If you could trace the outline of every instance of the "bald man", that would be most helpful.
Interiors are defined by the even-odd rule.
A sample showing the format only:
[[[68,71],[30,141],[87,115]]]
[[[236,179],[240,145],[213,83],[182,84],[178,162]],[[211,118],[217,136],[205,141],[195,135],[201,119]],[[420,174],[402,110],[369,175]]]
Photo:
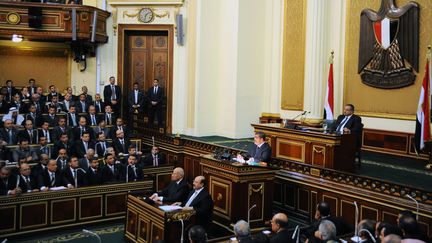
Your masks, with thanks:
[[[290,242],[294,243],[294,240],[290,237],[292,236],[288,231],[287,226],[288,228],[288,218],[286,214],[282,213],[278,213],[273,216],[273,217],[271,221],[271,227],[272,231],[274,234],[270,239],[270,243],[288,243]]]
[[[205,186],[207,186],[207,182],[204,176],[201,175],[196,177],[193,182],[193,190],[189,194],[187,198],[182,204],[183,209],[188,210],[192,209],[196,211],[196,224],[203,226],[207,230],[212,220],[213,208],[213,201],[210,195],[206,189],[205,191]]]
[[[166,203],[181,202],[185,200],[187,195],[188,195],[189,188],[188,184],[184,178],[184,171],[181,167],[176,167],[173,171],[171,175],[171,181],[168,186],[168,187],[162,190],[161,192],[155,193],[149,198],[153,200],[153,201],[159,204]]]
[[[382,243],[401,243],[402,241],[400,237],[400,236],[394,234],[391,234],[387,235],[387,236],[383,238]]]

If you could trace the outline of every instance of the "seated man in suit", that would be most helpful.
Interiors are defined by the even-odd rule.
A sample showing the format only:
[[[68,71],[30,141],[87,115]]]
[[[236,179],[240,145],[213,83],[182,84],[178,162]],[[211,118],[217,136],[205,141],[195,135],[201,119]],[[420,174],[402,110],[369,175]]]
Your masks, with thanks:
[[[131,182],[140,181],[144,179],[144,177],[143,172],[140,166],[136,165],[137,161],[136,155],[132,154],[131,153],[128,157],[126,168],[126,169],[122,171],[121,176],[121,181],[125,181],[126,183]]]
[[[86,151],[86,152],[85,156],[83,158],[79,159],[79,167],[83,169],[85,172],[89,168],[94,158],[98,159],[95,156],[95,150],[90,148]]]
[[[206,180],[204,176],[197,176],[193,182],[193,190],[189,194],[186,200],[181,204],[184,210],[192,210],[192,209],[196,211],[196,224],[205,227],[203,228],[207,230],[212,220],[213,210],[213,201],[209,193],[204,188],[207,184]]]
[[[107,152],[107,148],[111,146],[111,143],[107,142],[106,139],[105,135],[103,132],[99,132],[97,135],[97,139],[98,138],[96,145],[95,143],[95,153],[96,157],[103,158],[106,154]]]
[[[128,150],[128,151],[127,155],[124,155],[124,157],[122,161],[123,164],[128,164],[128,161],[129,155],[135,155],[137,161],[135,162],[138,164],[141,166],[142,166],[141,159],[142,161],[141,155],[142,157],[142,152],[137,150],[136,146],[132,144],[133,145],[129,145]]]
[[[30,142],[28,143],[30,144],[37,144],[38,142],[38,131],[35,129],[34,129],[32,120],[25,120],[24,123],[25,128],[24,130],[20,130],[18,133],[19,140],[23,140],[24,139]]]
[[[58,157],[56,160],[57,162],[57,166],[59,171],[65,170],[69,165],[69,157],[67,153],[66,149],[63,148],[59,150]]]
[[[89,105],[88,112],[87,116],[86,117],[89,124],[89,125],[93,127],[98,126],[99,122],[99,116],[96,112],[96,108],[92,105]]]
[[[63,180],[62,173],[57,168],[57,161],[53,159],[50,159],[47,165],[47,170],[45,170],[39,175],[38,182],[38,186],[40,189],[40,191],[48,191],[50,187],[51,188],[54,187],[65,186],[65,181]]]
[[[72,135],[71,130],[67,125],[66,127],[66,117],[59,117],[57,126],[52,130],[53,132],[53,142],[55,143],[60,140],[61,135],[63,134],[67,134],[69,138]]]
[[[32,168],[31,173],[34,179],[37,180],[40,174],[41,174],[47,169],[47,165],[49,161],[50,157],[46,154],[43,153],[39,155],[39,162],[35,165]]]
[[[57,125],[58,121],[58,119],[56,115],[56,111],[54,106],[49,106],[48,110],[48,114],[44,115],[43,116],[43,120],[44,122],[48,122],[50,128],[51,127],[55,127]]]
[[[22,163],[20,166],[20,170],[19,181],[20,179],[18,186],[21,190],[23,193],[30,192],[34,192],[39,191],[39,190],[37,186],[37,179],[31,174],[31,170],[30,166],[26,163]]]
[[[159,154],[159,148],[155,146],[153,146],[150,154],[146,156],[142,159],[142,162],[143,166],[157,166],[165,164],[165,156],[164,158],[163,154]]]
[[[360,117],[354,114],[354,106],[351,104],[347,104],[344,108],[343,114],[338,116],[338,117],[336,121],[333,125],[331,129],[333,131],[337,133],[344,134],[351,134],[349,133],[357,134],[361,131],[362,127],[362,122]]]
[[[250,157],[250,159],[246,162],[267,162],[267,163],[271,161],[271,148],[267,142],[265,141],[266,137],[266,136],[263,132],[259,131],[255,133],[254,138],[254,143],[251,148],[250,148],[248,153]],[[241,155],[241,159],[243,159]]]
[[[93,158],[88,169],[87,170],[87,181],[89,186],[98,185],[102,184],[102,172],[99,167],[99,161],[97,158]]]
[[[79,162],[77,156],[72,156],[69,162],[69,167],[62,171],[66,186],[70,189],[85,186],[89,183],[87,183],[87,178],[86,173],[83,169],[79,168]]]
[[[165,203],[180,202],[184,201],[186,198],[189,190],[189,186],[185,179],[184,178],[184,171],[182,168],[178,167],[173,170],[173,171],[171,175],[171,181],[168,186],[168,187],[161,191],[162,192],[155,193],[149,198],[159,204]]]
[[[271,227],[272,231],[274,234],[270,239],[270,243],[286,243],[293,242],[291,233],[289,233],[288,228],[288,217],[283,213],[278,213],[273,216],[273,217],[271,221]]]
[[[17,177],[11,175],[12,173],[11,169],[8,167],[2,167],[0,170],[0,195],[18,195],[21,193],[21,189],[17,188],[16,185],[16,181]]]
[[[116,163],[115,157],[114,154],[109,153],[105,155],[105,161],[106,165],[102,168],[102,183],[115,183],[120,181],[120,174],[121,176],[123,169],[124,171],[123,165],[120,163]]]
[[[122,156],[127,153],[128,153],[128,149],[130,145],[130,143],[129,139],[125,138],[124,133],[123,131],[119,130],[116,131],[116,136],[113,140],[113,146],[115,151],[117,155]]]
[[[15,161],[21,163],[26,163],[30,162],[35,161],[37,160],[37,156],[35,151],[32,150],[29,146],[29,141],[24,139],[19,141],[19,146],[18,148],[13,150],[12,157],[13,161]]]
[[[93,149],[94,151],[94,144],[90,139],[90,133],[88,132],[83,132],[80,140],[76,142],[74,148],[75,148],[75,152],[74,155],[81,159],[82,157],[83,159],[86,153],[89,149]]]

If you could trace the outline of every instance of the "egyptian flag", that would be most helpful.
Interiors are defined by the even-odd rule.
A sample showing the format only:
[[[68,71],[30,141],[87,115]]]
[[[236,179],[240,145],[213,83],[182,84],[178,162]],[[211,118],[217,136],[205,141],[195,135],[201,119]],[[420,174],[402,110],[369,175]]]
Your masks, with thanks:
[[[374,22],[374,30],[376,38],[380,45],[385,49],[389,48],[391,44],[396,36],[398,28],[398,20],[391,20],[388,18],[384,18],[384,19],[378,22]]]
[[[425,75],[423,81],[419,99],[418,108],[416,116],[416,127],[414,139],[415,141],[415,148],[418,153],[421,150],[425,147],[425,142],[430,141],[431,137],[430,130],[430,87],[429,64],[429,60],[427,60],[425,71]]]
[[[324,119],[327,120],[333,120],[334,118],[334,89],[333,70],[333,63],[330,63],[329,73],[327,87],[325,100],[324,111]]]

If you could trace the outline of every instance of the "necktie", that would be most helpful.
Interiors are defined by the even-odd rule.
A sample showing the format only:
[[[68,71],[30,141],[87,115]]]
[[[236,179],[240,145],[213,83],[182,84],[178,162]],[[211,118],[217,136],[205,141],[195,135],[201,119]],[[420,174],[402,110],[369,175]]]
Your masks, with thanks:
[[[48,131],[44,130],[45,137],[47,138],[47,142],[50,143],[51,141],[50,140],[50,136]]]
[[[189,207],[192,202],[197,195],[198,193],[198,191],[195,191],[189,199],[185,205],[185,207]]]
[[[116,98],[115,86],[113,85],[111,85],[112,93],[111,99],[115,100]]]
[[[75,188],[79,187],[77,185],[77,172],[75,168],[73,171],[73,175],[75,187]]]
[[[62,169],[64,169],[66,168],[66,161],[65,160],[61,160],[62,167],[61,165]]]
[[[154,87],[154,94],[158,93],[157,92],[157,87]]]
[[[111,165],[110,168],[113,174],[115,174],[115,170],[114,165]]]
[[[96,116],[92,115],[92,125],[97,125],[96,122],[95,117]]]
[[[109,113],[107,114],[108,118],[108,123],[107,121],[108,125],[112,125],[111,116],[111,114]]]
[[[339,125],[336,130],[336,131],[340,131],[344,126],[345,124],[348,120],[348,116],[345,116],[345,117]]]
[[[73,112],[71,115],[72,118],[73,126],[77,126],[76,119],[75,120],[75,115]]]
[[[86,107],[84,102],[81,102],[82,108],[82,112],[85,112],[86,111]]]
[[[27,188],[27,190],[31,190],[31,186],[29,177],[27,176],[25,177],[25,181]]]
[[[157,155],[154,155],[154,159],[153,163],[154,161],[154,166],[158,166],[158,160]]]
[[[100,102],[98,102],[96,103],[98,108],[98,112],[101,112]]]
[[[89,150],[88,149],[88,145],[87,142],[84,142],[85,151]]]
[[[32,130],[28,130],[30,139],[30,143],[33,143],[33,134]]]
[[[12,144],[13,142],[13,137],[12,130],[10,129],[8,129],[9,140],[9,144]]]
[[[55,174],[51,172],[51,186],[54,187],[55,185]]]
[[[138,91],[135,91],[135,104],[139,103],[138,102]]]
[[[104,141],[102,144],[102,149],[105,153],[106,148],[105,143]]]

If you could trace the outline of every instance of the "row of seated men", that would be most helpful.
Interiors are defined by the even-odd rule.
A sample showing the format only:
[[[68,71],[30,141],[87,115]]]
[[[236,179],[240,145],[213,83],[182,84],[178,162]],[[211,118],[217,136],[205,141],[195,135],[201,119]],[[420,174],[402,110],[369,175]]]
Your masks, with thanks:
[[[295,243],[298,236],[299,242],[316,243],[322,243],[326,242],[331,243],[351,241],[349,239],[353,235],[352,231],[342,219],[330,215],[330,205],[326,202],[322,202],[317,205],[314,222],[310,226],[302,227],[298,233],[292,231],[288,229],[288,218],[286,214],[280,213],[275,214],[271,221],[271,237],[267,236],[260,232],[252,236],[248,223],[243,220],[238,221],[234,226],[234,232],[236,237],[236,241],[242,243],[262,243],[266,242],[275,243]],[[431,242],[429,238],[420,229],[415,214],[408,210],[404,210],[399,213],[397,220],[397,226],[386,222],[378,222],[369,219],[365,219],[358,223],[357,228],[359,239],[353,242],[370,243],[374,243],[378,242],[387,243],[422,243]],[[196,240],[190,242],[207,242],[204,240]]]
[[[80,159],[76,156],[68,157],[66,149],[61,149],[57,159],[50,159],[48,154],[43,153],[39,155],[37,164],[31,165],[26,161],[20,162],[18,168],[7,166],[1,167],[0,180],[0,195],[17,195],[24,193],[42,191],[47,191],[51,188],[56,188],[60,187],[73,188],[105,184],[138,181],[143,180],[143,167],[150,166],[157,166],[165,164],[164,156],[161,156],[157,147],[153,147],[150,154],[143,156],[141,152],[137,152],[135,146],[130,145],[128,154],[124,154],[123,157],[116,157],[115,152],[112,147],[107,148],[107,152],[102,160],[96,157],[93,149],[88,149],[84,157]]]

